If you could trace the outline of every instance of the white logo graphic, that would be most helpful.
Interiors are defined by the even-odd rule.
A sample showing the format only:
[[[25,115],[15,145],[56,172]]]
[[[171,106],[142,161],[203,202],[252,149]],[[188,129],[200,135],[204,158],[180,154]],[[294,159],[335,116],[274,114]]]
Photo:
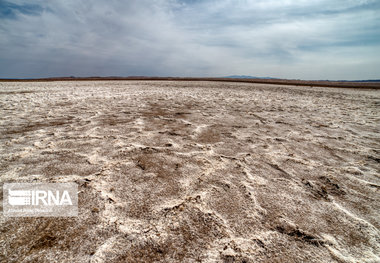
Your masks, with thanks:
[[[3,185],[3,212],[5,216],[78,216],[78,197],[77,184],[73,183],[7,183]]]
[[[67,191],[63,191],[63,193],[61,196],[59,191],[56,191],[55,196],[52,191],[48,190],[49,191],[31,191],[15,190],[13,191],[8,189],[9,193],[9,205],[38,205],[42,204],[45,205],[72,205],[71,199]]]
[[[9,204],[14,205],[30,205],[31,203],[31,195],[32,195],[31,191],[16,190],[12,191],[13,190],[8,190],[9,192]]]

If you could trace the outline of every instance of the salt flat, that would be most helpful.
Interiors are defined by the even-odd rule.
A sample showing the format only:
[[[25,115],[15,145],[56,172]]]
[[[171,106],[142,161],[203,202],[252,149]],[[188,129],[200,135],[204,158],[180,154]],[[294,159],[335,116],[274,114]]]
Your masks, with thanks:
[[[380,165],[380,90],[299,87],[259,84],[171,81],[71,81],[65,82],[40,82],[0,83],[0,182],[77,182],[79,186],[79,218],[16,218],[0,217],[0,261],[7,262],[317,262],[380,262]]]

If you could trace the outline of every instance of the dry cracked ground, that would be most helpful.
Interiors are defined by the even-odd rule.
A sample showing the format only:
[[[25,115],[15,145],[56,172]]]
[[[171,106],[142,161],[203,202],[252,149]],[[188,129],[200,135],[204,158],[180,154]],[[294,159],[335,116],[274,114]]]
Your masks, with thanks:
[[[380,90],[344,89],[213,82],[125,81],[80,82],[0,83],[0,182],[76,182],[79,186],[79,216],[72,218],[15,218],[0,216],[0,262],[380,262],[380,164]]]

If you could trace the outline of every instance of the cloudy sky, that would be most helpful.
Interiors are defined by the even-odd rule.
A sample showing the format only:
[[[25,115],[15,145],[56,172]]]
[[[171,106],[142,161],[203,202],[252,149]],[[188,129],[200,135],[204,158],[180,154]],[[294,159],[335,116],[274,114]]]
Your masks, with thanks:
[[[0,0],[0,78],[19,78],[63,76],[126,76],[134,75],[157,76],[210,76],[247,75],[265,77],[312,79],[380,79],[380,0],[177,0],[106,0],[14,0],[6,1]]]

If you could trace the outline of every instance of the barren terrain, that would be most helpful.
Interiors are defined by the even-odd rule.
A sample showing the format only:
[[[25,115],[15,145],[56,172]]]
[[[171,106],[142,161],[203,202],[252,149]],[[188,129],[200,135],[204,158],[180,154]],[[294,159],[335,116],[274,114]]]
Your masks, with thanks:
[[[59,82],[0,82],[0,182],[77,182],[79,186],[79,218],[10,218],[0,215],[0,262],[380,262],[380,134],[380,90],[353,89],[271,85],[267,84],[187,81],[63,81]]]

